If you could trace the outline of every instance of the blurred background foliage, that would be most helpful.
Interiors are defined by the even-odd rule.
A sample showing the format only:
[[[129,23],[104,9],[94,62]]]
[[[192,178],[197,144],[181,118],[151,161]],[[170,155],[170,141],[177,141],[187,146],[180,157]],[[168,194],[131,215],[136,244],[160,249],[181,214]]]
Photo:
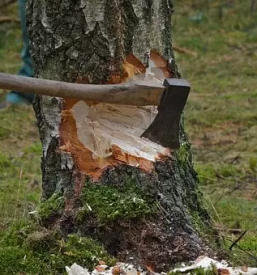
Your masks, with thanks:
[[[29,211],[33,211],[38,203],[41,191],[41,172],[40,168],[41,148],[35,117],[31,106],[13,106],[8,108],[0,110],[0,230],[7,227],[13,222],[27,217]],[[8,73],[16,73],[21,65],[20,53],[22,48],[22,43],[20,25],[17,6],[17,1],[0,0],[0,71]],[[0,90],[0,101],[3,102],[7,91]]]
[[[190,81],[192,88],[191,94],[185,112],[187,131],[191,143],[195,167],[199,175],[200,186],[204,193],[207,204],[213,220],[226,247],[230,247],[231,243],[245,230],[248,231],[232,252],[235,262],[243,263],[250,260],[251,264],[257,264],[256,236],[257,222],[257,208],[256,204],[257,194],[257,101],[257,0],[226,0],[218,1],[198,0],[184,1],[174,1],[173,36],[173,43],[179,49],[176,53],[177,62],[182,76]],[[184,53],[177,52],[182,49]]]

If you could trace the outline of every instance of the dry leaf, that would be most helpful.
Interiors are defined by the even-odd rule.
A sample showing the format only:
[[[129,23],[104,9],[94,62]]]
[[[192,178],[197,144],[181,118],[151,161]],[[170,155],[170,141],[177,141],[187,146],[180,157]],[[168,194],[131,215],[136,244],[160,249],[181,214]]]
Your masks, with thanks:
[[[119,275],[120,273],[120,268],[117,266],[115,266],[112,270],[112,274],[115,275]]]
[[[229,270],[224,268],[225,269],[220,268],[222,269],[218,269],[218,274],[221,275],[229,275],[230,274]]]

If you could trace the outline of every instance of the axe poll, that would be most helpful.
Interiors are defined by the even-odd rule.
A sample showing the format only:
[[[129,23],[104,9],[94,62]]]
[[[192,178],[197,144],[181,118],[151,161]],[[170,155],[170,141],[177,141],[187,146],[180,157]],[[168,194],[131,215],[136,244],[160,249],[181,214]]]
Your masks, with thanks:
[[[35,78],[26,77],[15,75],[0,73],[0,88],[22,92],[55,97],[70,98],[75,98],[96,103],[107,103],[124,105],[143,106],[153,105],[158,106],[158,114],[148,128],[141,136],[146,138],[163,146],[173,149],[179,148],[179,125],[180,117],[186,103],[190,89],[190,85],[186,80],[169,78],[164,81],[163,85],[152,81],[139,81],[131,83],[111,84],[98,85],[92,84],[80,84],[57,81]]]

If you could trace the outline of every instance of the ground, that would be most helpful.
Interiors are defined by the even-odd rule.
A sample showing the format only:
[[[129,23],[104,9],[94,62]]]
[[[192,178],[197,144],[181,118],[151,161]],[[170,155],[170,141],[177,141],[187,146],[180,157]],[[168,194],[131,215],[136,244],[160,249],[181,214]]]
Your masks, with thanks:
[[[34,210],[40,198],[40,191],[41,172],[40,167],[41,147],[35,118],[31,106],[20,106],[6,109],[0,110],[0,184],[0,228],[7,227],[9,223],[27,216],[28,211]],[[16,73],[21,64],[20,55],[22,44],[19,22],[11,22],[13,23],[0,24],[0,72]],[[16,5],[12,5],[6,10],[0,10],[0,17],[7,14],[18,17]],[[3,101],[6,91],[0,90],[0,100]]]
[[[256,218],[257,214],[256,200],[257,194],[257,115],[256,111],[257,99],[256,77],[257,59],[257,34],[256,11],[251,11],[249,1],[236,0],[232,1],[209,1],[209,8],[206,1],[176,0],[174,4],[175,10],[173,23],[174,35],[174,43],[177,47],[189,50],[189,54],[176,52],[177,61],[182,76],[190,81],[192,89],[185,111],[185,118],[187,131],[192,147],[195,167],[199,175],[201,189],[203,190],[207,207],[220,234],[224,249],[228,249],[234,240],[247,229],[246,234],[238,244],[242,250],[235,246],[230,254],[234,262],[240,264],[255,264],[257,260]],[[36,209],[40,196],[40,184],[41,178],[40,165],[41,149],[36,124],[32,108],[28,106],[17,106],[0,111],[0,229],[5,229],[10,227],[12,223],[27,217],[29,211]],[[22,46],[18,22],[0,24],[0,72],[16,73],[20,65],[19,53]],[[16,15],[17,11],[15,4],[4,11],[1,10],[0,15]],[[0,97],[2,101],[7,91],[0,90]]]
[[[257,258],[256,218],[257,214],[256,202],[257,188],[257,122],[257,115],[256,111],[257,97],[256,74],[257,58],[257,29],[256,18],[257,10],[251,11],[250,1],[209,1],[209,7],[206,1],[185,1],[190,5],[186,5],[184,1],[175,1],[174,27],[174,45],[189,50],[194,54],[176,54],[179,67],[183,77],[189,80],[192,86],[192,91],[185,112],[186,129],[192,146],[195,165],[210,213],[227,246],[231,246],[231,241],[239,237],[231,234],[231,229],[248,230],[245,236],[239,243],[240,247],[248,252],[240,254],[242,261],[249,251],[250,257],[255,263]]]

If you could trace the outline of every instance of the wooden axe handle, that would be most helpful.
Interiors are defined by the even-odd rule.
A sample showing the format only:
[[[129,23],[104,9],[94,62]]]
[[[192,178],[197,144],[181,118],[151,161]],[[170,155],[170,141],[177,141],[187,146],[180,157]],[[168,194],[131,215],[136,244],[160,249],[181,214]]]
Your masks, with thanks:
[[[115,84],[113,85],[108,84],[104,85],[80,84],[33,78],[15,75],[0,73],[0,88],[22,92],[55,97],[69,98],[77,98],[83,100],[97,103],[99,102],[119,104],[139,106],[154,105],[159,105],[161,96],[165,88],[160,84],[154,82],[142,81],[134,83]]]

